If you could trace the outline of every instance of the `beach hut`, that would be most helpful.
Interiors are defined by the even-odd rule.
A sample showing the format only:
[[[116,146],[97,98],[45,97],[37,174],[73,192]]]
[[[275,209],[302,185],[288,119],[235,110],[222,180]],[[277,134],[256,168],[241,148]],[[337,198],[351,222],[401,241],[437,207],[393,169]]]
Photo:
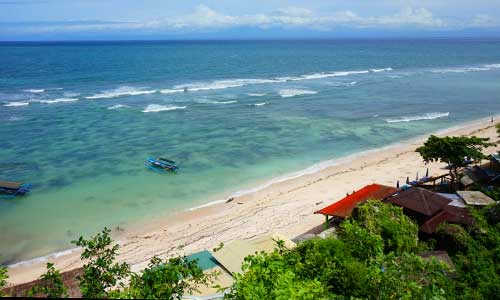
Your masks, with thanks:
[[[211,253],[220,265],[231,274],[242,273],[241,267],[245,257],[262,252],[272,253],[277,247],[277,241],[282,240],[286,249],[291,249],[297,246],[295,243],[286,237],[275,232],[274,234],[261,236],[251,240],[235,240],[230,243],[219,250]]]
[[[475,206],[486,206],[490,204],[494,204],[496,202],[495,201],[483,193],[479,191],[457,191],[457,195],[468,205]]]
[[[234,282],[232,275],[225,270],[217,261],[209,251],[203,250],[186,256],[186,259],[190,261],[196,261],[199,268],[202,269],[205,274],[218,274],[212,281],[209,286],[199,286],[198,291],[194,292],[189,295],[185,296],[184,299],[222,299],[225,293],[220,293],[219,289],[215,286],[226,287],[231,286]]]
[[[457,206],[448,205],[433,216],[424,222],[420,227],[420,231],[428,234],[432,234],[436,232],[439,225],[445,222],[449,223],[458,224],[469,226],[473,225],[474,221],[473,217],[471,216],[466,208],[457,207]]]
[[[422,188],[415,187],[411,189],[403,191],[392,197],[387,199],[386,202],[402,207],[405,214],[417,221],[420,227],[420,231],[429,234],[435,233],[439,225],[444,222],[465,225],[469,226],[473,224],[474,220],[459,197],[451,194],[447,194],[435,193]]]
[[[452,200],[446,197],[419,187],[415,187],[400,192],[394,196],[387,199],[386,202],[402,207],[405,213],[422,223],[430,217],[434,215],[448,205]]]
[[[357,205],[364,202],[368,200],[382,200],[392,195],[399,190],[396,188],[378,184],[372,184],[366,186],[361,189],[330,205],[322,209],[315,212],[315,214],[323,214],[326,218],[326,222],[325,226],[328,227],[330,219],[330,217],[344,218],[350,216]]]

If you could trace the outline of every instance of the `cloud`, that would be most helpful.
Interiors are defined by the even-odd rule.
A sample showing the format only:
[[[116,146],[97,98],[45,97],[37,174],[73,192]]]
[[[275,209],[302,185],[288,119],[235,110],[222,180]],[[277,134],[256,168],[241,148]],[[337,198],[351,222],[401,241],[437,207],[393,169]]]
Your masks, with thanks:
[[[473,19],[470,26],[475,27],[486,28],[499,27],[500,23],[495,19],[488,15],[484,14],[477,14]]]
[[[343,11],[320,15],[308,9],[293,7],[283,9],[267,14],[261,14],[234,16],[222,14],[204,5],[199,5],[192,14],[176,17],[165,23],[174,28],[212,28],[245,26],[266,28],[271,27],[306,27],[318,29],[324,29],[333,28],[337,26],[362,27],[394,27],[410,25],[422,27],[441,27],[445,26],[445,22],[439,19],[435,18],[431,12],[423,8],[417,9],[408,8],[393,16],[377,16],[365,17],[359,16],[351,11]]]
[[[53,32],[83,32],[116,31],[131,31],[157,33],[177,33],[214,31],[222,29],[247,27],[264,29],[271,28],[298,28],[322,31],[330,31],[339,28],[374,28],[378,29],[413,28],[428,30],[447,29],[462,29],[468,27],[499,27],[498,22],[487,15],[477,15],[466,24],[457,25],[451,21],[438,18],[429,10],[425,8],[406,8],[393,15],[361,16],[350,10],[317,13],[311,10],[299,7],[290,7],[272,11],[268,13],[235,15],[225,14],[204,5],[198,5],[192,12],[184,15],[174,16],[169,18],[144,21],[73,21],[15,25],[10,31],[21,31],[33,33]],[[3,26],[5,32],[8,26]]]

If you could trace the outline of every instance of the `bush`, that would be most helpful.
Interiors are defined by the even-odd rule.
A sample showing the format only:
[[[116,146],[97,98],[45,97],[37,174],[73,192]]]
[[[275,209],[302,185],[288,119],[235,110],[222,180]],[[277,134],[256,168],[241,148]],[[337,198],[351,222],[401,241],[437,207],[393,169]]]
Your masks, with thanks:
[[[130,285],[124,294],[125,298],[136,299],[182,299],[185,293],[191,293],[197,291],[198,285],[207,285],[215,274],[206,275],[198,266],[196,260],[189,261],[184,257],[177,257],[163,261],[157,257],[152,258],[148,267],[140,274],[132,274]]]
[[[4,295],[2,290],[7,286],[7,280],[9,277],[7,272],[7,268],[3,266],[0,266],[0,297]]]
[[[112,240],[110,236],[111,230],[105,227],[102,232],[87,240],[81,237],[76,241],[72,241],[75,245],[83,247],[83,251],[80,258],[88,263],[83,265],[84,274],[78,278],[83,298],[108,298],[108,292],[118,284],[123,288],[123,283],[120,281],[130,276],[130,266],[126,263],[114,263],[120,247],[116,244],[112,246]]]
[[[357,211],[353,218],[362,226],[371,233],[379,235],[382,239],[384,243],[384,249],[385,253],[393,251],[397,253],[408,252],[415,252],[418,246],[418,226],[409,218],[403,214],[402,208],[393,205],[389,205],[377,200],[372,200],[358,207]]]
[[[47,263],[46,267],[48,272],[40,276],[41,283],[30,290],[28,294],[30,298],[36,296],[38,297],[43,296],[49,298],[68,298],[67,289],[64,285],[60,271],[56,270],[53,263]]]

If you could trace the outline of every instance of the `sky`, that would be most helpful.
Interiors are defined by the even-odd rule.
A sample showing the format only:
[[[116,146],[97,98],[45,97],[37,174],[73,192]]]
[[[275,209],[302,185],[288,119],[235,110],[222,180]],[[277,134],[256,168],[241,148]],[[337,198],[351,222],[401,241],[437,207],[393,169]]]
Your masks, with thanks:
[[[313,0],[302,1],[264,0],[239,1],[233,0],[201,1],[185,0],[179,1],[157,0],[0,0],[0,41],[39,40],[135,40],[160,39],[211,39],[324,38],[443,37],[500,37],[500,0]]]

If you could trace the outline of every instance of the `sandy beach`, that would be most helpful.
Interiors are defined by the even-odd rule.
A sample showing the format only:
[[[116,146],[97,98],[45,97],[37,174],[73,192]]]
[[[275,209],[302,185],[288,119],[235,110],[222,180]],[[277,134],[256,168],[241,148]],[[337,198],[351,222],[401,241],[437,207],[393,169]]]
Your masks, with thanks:
[[[442,163],[425,164],[415,150],[427,136],[379,149],[366,152],[338,160],[332,165],[317,172],[286,180],[275,182],[262,189],[246,194],[234,197],[230,201],[178,214],[174,217],[170,216],[159,217],[149,221],[142,226],[132,226],[123,229],[115,230],[115,237],[121,244],[119,260],[126,261],[132,265],[133,270],[139,270],[147,265],[150,258],[155,255],[164,257],[179,254],[187,254],[204,249],[212,249],[220,243],[227,243],[234,239],[247,239],[267,233],[278,232],[292,238],[299,235],[324,222],[323,216],[314,214],[315,211],[340,199],[348,193],[361,188],[366,184],[377,183],[394,186],[398,179],[402,184],[408,175],[412,180],[418,171],[421,177],[428,167],[430,176],[440,175],[447,172]],[[498,140],[494,125],[489,118],[441,131],[437,135],[474,135],[482,137],[489,137],[493,142]],[[9,267],[9,284],[14,285],[35,279],[45,270],[45,261],[40,260],[29,263],[19,264]],[[49,257],[48,261],[55,262],[57,268],[66,271],[81,266],[78,250],[62,255]],[[493,149],[486,149],[486,153],[493,152]]]

